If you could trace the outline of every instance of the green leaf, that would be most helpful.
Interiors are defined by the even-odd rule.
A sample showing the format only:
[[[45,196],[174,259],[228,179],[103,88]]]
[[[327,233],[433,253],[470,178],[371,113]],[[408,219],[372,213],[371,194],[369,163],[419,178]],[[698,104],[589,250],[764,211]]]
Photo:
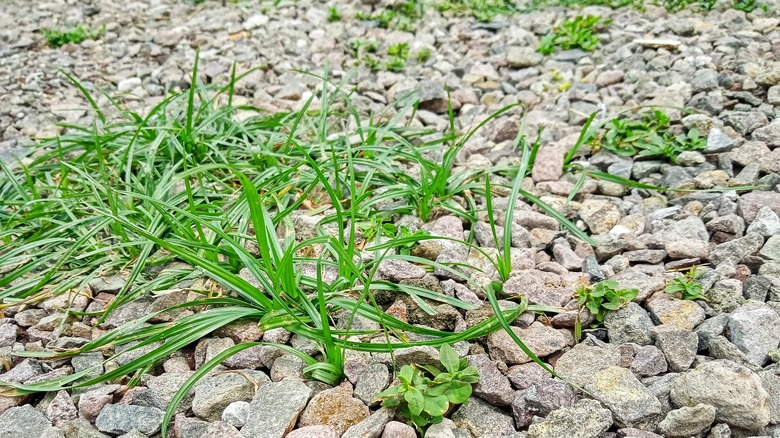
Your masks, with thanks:
[[[400,394],[404,391],[403,387],[400,385],[396,385],[388,388],[376,395],[375,398],[379,399],[391,397],[396,396]]]
[[[408,365],[404,365],[401,370],[398,377],[400,381],[406,384],[411,384],[415,376],[416,372],[412,367]]]
[[[425,402],[424,397],[421,391],[415,387],[411,387],[408,391],[405,392],[404,397],[409,407],[409,409],[412,415],[419,416],[423,410]]]
[[[424,409],[429,415],[434,416],[441,416],[445,414],[449,406],[448,397],[444,395],[440,395],[436,396],[430,397],[425,397],[425,402]]]
[[[428,386],[425,392],[425,395],[434,396],[443,395],[449,388],[452,380],[448,380],[440,383],[436,382],[431,386]]]
[[[460,358],[456,351],[448,344],[444,344],[440,349],[440,361],[448,371],[452,374],[456,373],[459,369],[460,362]]]
[[[468,400],[472,393],[472,385],[464,382],[453,381],[450,386],[446,393],[447,400],[453,404],[462,404]]]

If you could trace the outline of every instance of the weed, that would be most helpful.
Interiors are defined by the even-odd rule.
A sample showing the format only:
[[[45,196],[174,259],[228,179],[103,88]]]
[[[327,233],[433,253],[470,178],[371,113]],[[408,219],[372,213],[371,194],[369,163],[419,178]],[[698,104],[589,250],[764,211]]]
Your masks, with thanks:
[[[328,22],[336,22],[341,21],[341,16],[337,8],[333,6],[332,6],[328,8],[328,16],[327,18]]]
[[[444,11],[450,10],[459,15],[469,15],[482,22],[490,22],[498,15],[509,15],[517,10],[516,4],[509,0],[443,0],[437,4],[439,10]]]
[[[427,62],[431,57],[432,53],[430,49],[426,48],[424,48],[415,53],[414,57],[419,64],[423,64]]]
[[[713,9],[718,0],[659,0],[656,4],[664,7],[668,12],[677,12],[686,9],[690,6],[702,12],[709,12]]]
[[[558,48],[565,50],[580,48],[586,51],[591,51],[595,50],[599,43],[600,39],[594,32],[598,27],[602,27],[611,23],[610,19],[605,20],[600,17],[594,16],[578,16],[573,19],[564,22],[559,25],[554,27],[552,31],[543,37],[537,50],[541,53],[547,55],[551,54]]]
[[[398,43],[390,46],[387,51],[388,55],[401,58],[405,60],[409,58],[409,47],[408,43],[402,42],[403,43]]]
[[[364,65],[368,68],[373,71],[375,71],[379,70],[380,65],[380,61],[377,57],[370,55],[366,55],[363,61]]]
[[[398,377],[400,384],[389,388],[377,395],[376,399],[381,400],[383,406],[397,408],[402,415],[410,420],[411,424],[423,435],[427,426],[441,422],[445,413],[449,410],[450,406],[465,403],[472,394],[472,384],[477,383],[479,375],[476,367],[469,365],[466,358],[461,359],[450,345],[445,344],[441,347],[439,357],[444,371],[432,365],[406,365],[402,367]]]
[[[391,57],[385,64],[386,69],[390,71],[399,73],[404,71],[406,67],[406,62],[403,58],[399,57]]]
[[[603,322],[605,316],[608,311],[616,311],[628,304],[637,296],[639,291],[636,289],[618,289],[618,283],[613,280],[605,280],[592,286],[582,285],[576,289],[576,294],[578,302],[578,313],[575,325],[575,338],[579,341],[582,329],[581,325],[580,316],[582,310],[587,309],[595,318],[597,323]]]
[[[49,46],[55,48],[71,43],[74,44],[79,44],[84,41],[89,39],[96,40],[100,38],[105,32],[105,26],[98,29],[92,29],[83,25],[79,25],[75,27],[67,30],[49,29],[41,29],[42,32]]]
[[[702,287],[700,283],[695,280],[697,272],[694,266],[684,276],[675,278],[666,286],[665,291],[666,293],[673,294],[680,293],[683,300],[693,300],[700,299],[707,301],[702,295]]]
[[[391,71],[396,72],[402,72],[406,67],[406,61],[409,56],[409,47],[408,43],[398,43],[388,47],[387,53],[390,57],[386,63],[386,68]]]
[[[547,6],[577,7],[594,6],[605,6],[613,9],[617,9],[625,7],[631,7],[638,10],[643,11],[645,8],[644,0],[532,0],[532,8],[539,8]]]
[[[748,13],[752,12],[757,9],[761,9],[766,12],[768,12],[768,5],[760,0],[733,0],[732,5],[733,9],[742,11]]]
[[[685,133],[674,136],[669,132],[670,118],[660,110],[655,110],[651,113],[644,114],[640,120],[624,118],[615,118],[609,122],[603,135],[593,137],[591,143],[596,149],[603,148],[620,156],[662,156],[675,163],[680,153],[689,150],[699,150],[706,147],[706,139],[700,137],[696,129],[692,129]]]
[[[417,0],[407,0],[399,4],[393,8],[383,9],[379,13],[371,15],[362,12],[358,12],[354,17],[359,20],[374,21],[381,28],[393,29],[410,32],[415,30],[417,21],[422,18],[423,12],[423,4]]]

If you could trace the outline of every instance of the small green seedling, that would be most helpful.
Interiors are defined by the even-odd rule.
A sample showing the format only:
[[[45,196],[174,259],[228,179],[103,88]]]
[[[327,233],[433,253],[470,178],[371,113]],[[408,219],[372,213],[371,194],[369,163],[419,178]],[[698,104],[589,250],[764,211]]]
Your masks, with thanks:
[[[416,52],[414,56],[416,60],[419,64],[423,64],[427,62],[430,58],[432,54],[431,50],[427,48],[424,48],[417,52]]]
[[[618,289],[618,283],[614,280],[606,280],[591,286],[585,285],[579,286],[576,290],[576,294],[578,301],[578,314],[575,323],[575,338],[579,341],[582,329],[581,325],[580,316],[581,311],[587,308],[594,316],[596,320],[596,325],[602,323],[608,311],[615,311],[620,309],[632,301],[638,295],[639,291],[633,288],[629,289]]]
[[[678,12],[691,6],[700,12],[711,12],[718,0],[662,0],[656,2],[656,4],[664,7],[669,12]]]
[[[413,32],[416,27],[416,22],[422,17],[423,13],[422,4],[417,0],[408,0],[390,9],[384,9],[379,13],[372,15],[367,14],[363,12],[359,12],[355,15],[355,19],[367,21],[374,21],[379,27],[409,32]]]
[[[609,19],[606,20],[596,16],[578,16],[555,27],[552,31],[543,37],[537,50],[544,55],[548,55],[554,53],[557,47],[566,50],[577,48],[587,51],[592,51],[596,49],[601,39],[593,33],[599,28],[609,24],[613,21]]]
[[[696,274],[696,270],[695,267],[683,276],[674,278],[665,288],[665,292],[671,294],[680,293],[683,300],[694,300],[698,299],[707,300],[702,295],[703,292],[701,284],[695,280]]]
[[[458,15],[469,15],[474,17],[477,21],[484,22],[490,22],[498,15],[509,15],[517,10],[517,6],[510,0],[442,0],[437,5],[440,11],[446,11],[450,10],[454,12]]]
[[[328,8],[328,19],[327,17],[328,22],[336,22],[341,21],[341,16],[337,8],[332,6]]]
[[[467,401],[472,393],[472,385],[478,381],[479,375],[477,368],[469,364],[466,358],[460,358],[450,345],[445,344],[441,347],[439,357],[445,371],[431,365],[406,365],[402,367],[398,377],[400,384],[389,388],[377,395],[376,399],[382,401],[382,406],[397,408],[400,413],[407,418],[414,427],[423,434],[428,425],[440,423],[451,405],[461,404]]]
[[[757,9],[761,9],[766,12],[768,12],[768,5],[760,0],[734,0],[732,5],[733,9],[742,11],[748,13],[752,12]]]
[[[410,51],[408,43],[397,43],[388,48],[387,52],[390,57],[386,63],[386,69],[395,72],[402,72],[406,67],[406,60],[408,59]]]
[[[84,41],[89,39],[96,40],[102,36],[105,32],[105,26],[98,29],[93,29],[81,25],[75,27],[67,30],[49,29],[43,29],[41,30],[49,46],[55,48],[60,47],[68,43],[79,44]]]

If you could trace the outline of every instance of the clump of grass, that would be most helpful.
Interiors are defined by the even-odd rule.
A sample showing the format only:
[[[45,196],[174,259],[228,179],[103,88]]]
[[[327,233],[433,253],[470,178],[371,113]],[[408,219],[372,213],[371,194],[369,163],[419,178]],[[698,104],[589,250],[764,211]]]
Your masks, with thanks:
[[[598,28],[610,24],[612,20],[603,18],[596,16],[578,16],[571,20],[565,21],[559,25],[554,27],[553,30],[542,38],[539,45],[538,50],[541,54],[548,55],[554,53],[557,48],[565,50],[579,48],[586,51],[592,51],[596,49],[601,39],[595,33]]]
[[[769,8],[767,4],[760,0],[733,0],[732,7],[734,9],[742,11],[748,13],[755,11],[757,9],[761,9],[766,12],[768,12]]]
[[[532,8],[538,8],[550,6],[571,7],[600,6],[605,6],[613,9],[617,9],[625,7],[630,7],[639,10],[644,10],[645,8],[644,0],[532,0]]]
[[[95,29],[82,25],[77,26],[66,30],[56,29],[41,29],[41,33],[43,34],[48,46],[55,48],[57,48],[70,43],[75,44],[79,44],[84,41],[89,40],[98,40],[105,32],[105,26]]]
[[[701,12],[709,12],[713,9],[717,2],[717,0],[660,0],[655,3],[663,7],[670,12],[677,12],[689,8],[695,9]]]
[[[474,17],[477,21],[484,22],[490,22],[498,15],[509,15],[517,11],[517,7],[512,1],[506,0],[443,0],[437,4],[440,11],[452,11],[460,15],[469,15]]]
[[[386,8],[374,14],[368,14],[361,12],[357,13],[355,18],[359,20],[375,22],[379,27],[384,28],[412,32],[416,29],[417,22],[423,17],[423,3],[418,0],[407,0],[392,8]]]
[[[26,385],[0,381],[2,395],[17,395],[88,386],[117,379],[132,385],[169,355],[240,319],[257,321],[259,331],[281,327],[317,343],[320,352],[316,357],[287,345],[276,346],[304,360],[306,376],[334,385],[342,379],[345,350],[392,353],[394,349],[420,345],[437,347],[487,335],[498,329],[510,330],[509,323],[526,310],[537,310],[520,296],[515,306],[500,307],[494,289],[486,290],[494,316],[459,333],[409,324],[385,313],[373,297],[379,292],[406,296],[425,313],[436,314],[435,304],[443,303],[465,311],[475,307],[459,299],[421,287],[383,281],[374,275],[383,260],[398,259],[444,270],[477,288],[470,278],[451,266],[412,256],[409,251],[419,242],[436,237],[401,229],[392,238],[383,224],[377,232],[389,239],[382,244],[357,241],[359,222],[384,223],[383,218],[412,211],[427,219],[432,208],[445,207],[465,217],[473,216],[451,201],[466,190],[481,187],[479,173],[453,174],[454,157],[476,130],[507,110],[493,115],[463,136],[455,132],[453,113],[446,141],[421,139],[425,131],[413,130],[399,122],[414,110],[414,102],[406,102],[395,116],[384,122],[362,119],[341,88],[350,81],[333,85],[323,76],[318,111],[309,108],[314,96],[296,113],[266,114],[255,108],[233,105],[235,85],[241,78],[233,68],[230,83],[222,88],[200,84],[195,67],[188,92],[168,96],[146,114],[134,113],[111,100],[122,119],[110,122],[92,95],[75,79],[71,80],[84,94],[98,122],[88,127],[73,126],[67,135],[42,142],[32,163],[10,167],[0,163],[1,272],[11,272],[0,279],[0,309],[83,289],[97,276],[122,273],[128,280],[98,317],[102,322],[119,307],[153,291],[168,289],[185,279],[201,279],[208,286],[191,290],[197,298],[127,323],[76,349],[18,352],[22,356],[55,359],[122,346],[130,348],[107,359],[153,346],[131,361],[95,377],[89,369],[49,381]],[[166,413],[163,435],[178,404],[197,381],[234,353],[265,343],[249,342],[236,345],[205,363],[180,387]],[[313,237],[296,235],[292,215],[304,206],[323,216]],[[196,312],[167,323],[154,323],[154,317],[184,307]],[[380,329],[359,332],[351,327],[356,316],[376,322]],[[412,162],[422,165],[423,180],[410,177],[405,168]],[[441,163],[424,157],[424,152],[446,149]],[[337,325],[333,317],[341,312],[349,316],[347,325]],[[349,340],[352,334],[375,338],[374,342]],[[537,363],[544,364],[515,336],[516,341]],[[527,165],[515,170],[519,181],[529,173]],[[160,269],[175,262],[180,267],[156,276]],[[245,268],[254,279],[254,285],[238,273]],[[356,129],[344,131],[346,117]],[[405,342],[381,341],[392,335]],[[384,206],[390,200],[404,201],[391,207]]]

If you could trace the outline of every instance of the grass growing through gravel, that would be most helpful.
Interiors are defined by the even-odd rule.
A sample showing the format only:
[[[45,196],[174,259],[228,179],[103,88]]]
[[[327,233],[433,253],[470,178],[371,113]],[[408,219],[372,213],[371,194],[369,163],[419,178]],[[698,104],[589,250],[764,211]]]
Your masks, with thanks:
[[[105,27],[98,28],[94,29],[83,25],[79,25],[69,29],[62,30],[60,29],[40,29],[49,47],[57,48],[69,43],[78,44],[89,39],[96,40],[100,38],[105,32]]]
[[[281,327],[316,342],[320,353],[314,356],[285,345],[276,346],[303,359],[308,377],[334,385],[342,379],[345,349],[388,353],[398,348],[427,345],[437,347],[484,336],[503,327],[531,357],[538,360],[509,329],[509,323],[526,310],[553,310],[529,306],[525,297],[515,297],[515,306],[499,308],[500,281],[485,291],[496,315],[461,332],[449,332],[411,324],[386,314],[373,299],[378,292],[406,296],[426,313],[435,314],[434,304],[445,303],[463,311],[476,308],[470,303],[417,286],[397,284],[375,276],[381,262],[396,259],[446,271],[465,282],[472,281],[457,268],[410,255],[410,248],[435,236],[396,230],[396,236],[386,234],[385,218],[412,215],[427,220],[436,208],[476,221],[472,191],[492,199],[492,190],[484,172],[452,173],[457,153],[476,130],[511,108],[505,108],[465,134],[457,132],[451,109],[449,132],[439,136],[407,126],[415,106],[411,100],[394,116],[362,119],[338,85],[323,78],[316,104],[313,96],[298,113],[268,114],[250,106],[234,105],[233,95],[238,75],[224,88],[199,85],[195,69],[189,91],[169,96],[143,116],[114,103],[115,116],[108,116],[79,82],[71,78],[92,106],[96,122],[90,126],[70,126],[68,135],[44,141],[30,159],[13,167],[0,164],[0,230],[0,294],[0,309],[66,294],[84,293],[93,278],[122,272],[128,281],[101,313],[70,312],[75,316],[92,316],[104,321],[120,306],[149,293],[169,290],[183,280],[202,279],[201,286],[190,288],[191,300],[135,319],[78,348],[63,351],[19,352],[22,356],[53,359],[99,350],[113,360],[118,346],[138,353],[138,357],[97,377],[88,377],[93,369],[32,385],[3,384],[5,394],[14,395],[86,386],[115,379],[132,385],[170,354],[195,343],[220,328],[239,320],[255,320],[260,331]],[[199,368],[177,394],[167,413],[166,425],[177,404],[197,380],[231,355],[262,342],[248,342],[227,349]],[[513,197],[524,193],[518,184],[530,171],[532,148],[520,137],[517,144],[522,160],[514,169]],[[314,236],[295,236],[295,216],[323,213]],[[494,261],[504,280],[508,275],[511,226],[503,232],[503,250]],[[197,312],[171,322],[154,322],[160,314],[186,308]],[[375,321],[382,329],[368,333],[352,328],[355,317]],[[372,239],[361,236],[360,223],[380,224]],[[381,335],[387,342],[354,341],[351,335]],[[584,234],[560,214],[562,226]],[[546,211],[555,211],[537,198],[527,197]],[[409,166],[419,166],[420,178],[409,176]],[[156,275],[175,261],[185,263]],[[246,268],[253,280],[238,274]],[[512,223],[510,204],[505,223]]]
[[[597,16],[576,16],[575,18],[565,21],[554,27],[550,33],[541,38],[538,50],[541,54],[548,55],[553,53],[559,48],[565,50],[577,48],[587,51],[594,51],[598,46],[600,39],[595,33],[599,29],[611,23],[611,20],[602,18]]]

